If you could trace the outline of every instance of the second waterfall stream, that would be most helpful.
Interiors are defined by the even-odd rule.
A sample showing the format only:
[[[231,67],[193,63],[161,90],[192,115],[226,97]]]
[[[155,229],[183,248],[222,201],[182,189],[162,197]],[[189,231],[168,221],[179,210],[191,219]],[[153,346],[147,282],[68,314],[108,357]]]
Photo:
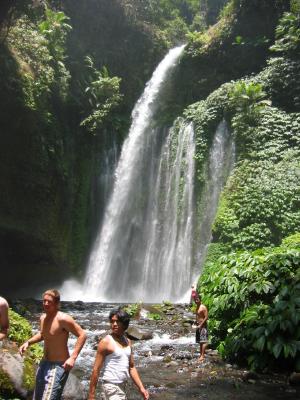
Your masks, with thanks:
[[[203,239],[197,244],[194,239],[194,225],[202,222],[195,220],[195,133],[192,125],[179,117],[171,128],[158,128],[156,122],[160,114],[160,107],[164,100],[164,91],[183,52],[184,45],[170,50],[155,70],[142,95],[137,102],[132,113],[132,124],[127,138],[124,143],[116,170],[113,189],[105,209],[104,217],[90,255],[85,278],[77,293],[74,286],[67,292],[71,285],[66,282],[63,289],[67,299],[79,299],[87,301],[122,302],[160,302],[164,300],[179,301],[189,292],[190,286],[197,274],[197,264],[205,251],[205,247],[210,240],[211,226],[217,206],[218,199],[223,183],[224,169],[232,157],[232,144],[225,123],[221,123],[217,130],[210,154],[208,165],[210,179],[202,193],[206,196],[203,219],[204,223],[200,229]]]

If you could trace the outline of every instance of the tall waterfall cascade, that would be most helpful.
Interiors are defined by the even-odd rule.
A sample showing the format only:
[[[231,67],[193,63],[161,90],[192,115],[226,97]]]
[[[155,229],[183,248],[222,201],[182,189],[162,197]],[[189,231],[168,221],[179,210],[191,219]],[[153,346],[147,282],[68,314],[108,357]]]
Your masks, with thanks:
[[[116,170],[113,189],[105,210],[102,224],[92,249],[84,283],[76,287],[68,281],[63,285],[64,299],[79,298],[86,301],[128,302],[160,302],[164,300],[179,301],[188,291],[199,270],[199,266],[195,269],[195,265],[205,252],[205,247],[210,240],[211,226],[217,207],[218,198],[224,182],[224,172],[232,157],[232,145],[228,146],[230,139],[225,123],[221,123],[216,132],[208,163],[208,183],[203,191],[205,200],[202,212],[203,221],[200,225],[195,215],[196,208],[195,193],[195,136],[192,123],[178,118],[171,129],[156,128],[155,116],[159,114],[159,108],[163,98],[163,90],[179,60],[185,46],[181,46],[171,50],[158,66],[133,110],[131,127],[127,138],[124,143]],[[200,232],[204,239],[197,245],[194,238],[195,232]]]
[[[210,151],[207,169],[206,180],[202,193],[198,213],[198,222],[196,235],[198,239],[197,244],[196,242],[197,250],[195,256],[195,262],[198,267],[197,272],[199,276],[199,269],[202,265],[207,251],[207,247],[211,240],[212,226],[217,210],[220,194],[226,180],[234,166],[235,156],[235,146],[225,121],[224,120],[218,125]]]

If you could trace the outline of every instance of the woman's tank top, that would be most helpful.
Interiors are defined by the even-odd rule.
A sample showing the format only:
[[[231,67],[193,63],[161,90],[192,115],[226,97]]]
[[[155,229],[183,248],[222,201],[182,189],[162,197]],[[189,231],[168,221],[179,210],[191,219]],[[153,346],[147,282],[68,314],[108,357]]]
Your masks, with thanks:
[[[115,384],[119,384],[125,382],[129,377],[129,360],[131,353],[131,348],[129,345],[123,348],[118,346],[115,341],[111,335],[106,335],[114,344],[114,351],[110,354],[105,357],[104,365],[102,369],[101,379],[105,381]]]

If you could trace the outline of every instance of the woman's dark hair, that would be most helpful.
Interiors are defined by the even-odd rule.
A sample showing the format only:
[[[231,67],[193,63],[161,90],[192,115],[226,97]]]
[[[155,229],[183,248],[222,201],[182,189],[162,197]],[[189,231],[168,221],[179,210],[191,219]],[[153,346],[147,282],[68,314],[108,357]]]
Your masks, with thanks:
[[[126,312],[120,308],[110,311],[109,316],[109,320],[111,321],[113,316],[117,316],[119,321],[122,323],[126,331],[127,327],[128,328],[130,320],[130,315]]]

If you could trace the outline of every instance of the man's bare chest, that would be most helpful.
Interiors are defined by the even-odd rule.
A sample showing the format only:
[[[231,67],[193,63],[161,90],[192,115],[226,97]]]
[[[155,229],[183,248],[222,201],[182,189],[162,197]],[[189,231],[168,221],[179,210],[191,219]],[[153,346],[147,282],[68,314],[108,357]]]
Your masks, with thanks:
[[[42,334],[44,338],[45,339],[49,338],[50,339],[55,337],[55,338],[67,336],[67,332],[66,331],[57,320],[48,321],[45,319],[42,324]]]

